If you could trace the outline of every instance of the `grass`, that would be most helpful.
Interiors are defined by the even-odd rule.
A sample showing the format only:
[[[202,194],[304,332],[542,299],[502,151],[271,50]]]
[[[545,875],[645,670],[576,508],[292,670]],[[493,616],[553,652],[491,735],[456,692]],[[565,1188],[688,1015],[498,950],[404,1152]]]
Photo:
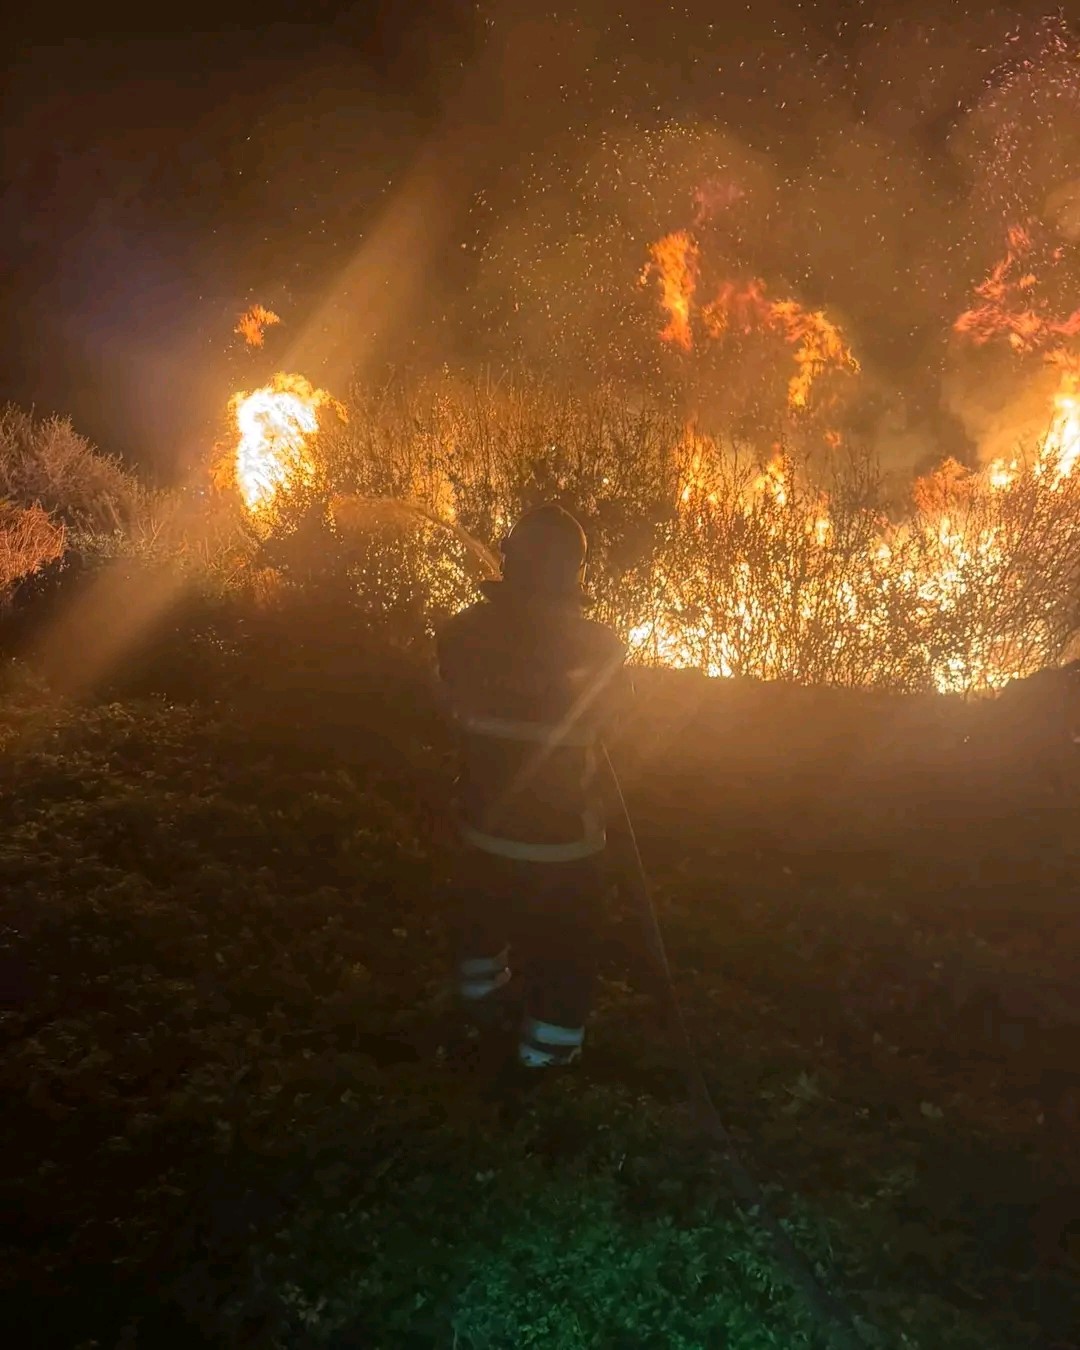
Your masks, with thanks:
[[[578,1080],[542,1088],[515,1122],[502,1119],[480,1078],[416,1052],[446,973],[448,941],[439,885],[449,762],[429,719],[373,687],[326,736],[327,700],[278,683],[223,684],[219,702],[127,693],[80,708],[61,703],[10,666],[0,700],[0,961],[3,1112],[0,1116],[3,1302],[18,1343],[48,1346],[549,1347],[813,1347],[821,1343],[751,1225],[735,1210],[718,1161],[692,1132],[642,967],[633,917],[613,900],[588,1059]],[[779,821],[756,832],[724,830],[723,788],[671,763],[662,782],[638,770],[629,785],[694,1040],[727,1124],[795,1237],[864,1323],[870,1345],[951,1350],[1076,1346],[1077,1160],[1068,1014],[1055,1000],[1077,980],[1075,815],[1017,817],[1008,830],[959,829],[911,848],[885,838],[862,852],[797,850]],[[1016,987],[1029,1002],[1011,1013],[999,991]]]

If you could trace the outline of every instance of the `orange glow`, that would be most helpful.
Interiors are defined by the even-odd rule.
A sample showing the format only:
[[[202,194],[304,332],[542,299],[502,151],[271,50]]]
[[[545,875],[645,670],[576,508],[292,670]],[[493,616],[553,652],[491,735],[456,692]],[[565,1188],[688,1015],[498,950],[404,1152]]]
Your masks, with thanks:
[[[688,231],[678,231],[664,237],[650,246],[651,260],[642,274],[643,283],[654,273],[660,282],[661,304],[668,316],[668,321],[660,336],[662,341],[672,343],[686,351],[692,350],[691,307],[696,286],[699,256],[698,246]]]
[[[229,403],[238,435],[234,460],[236,482],[245,506],[254,515],[269,508],[283,489],[300,482],[311,481],[314,470],[309,448],[309,441],[319,429],[319,413],[329,407],[343,420],[347,420],[344,408],[324,390],[313,387],[302,375],[277,373],[268,384],[251,392],[238,392]]]
[[[793,351],[796,370],[789,380],[787,402],[792,411],[808,408],[813,383],[826,370],[844,370],[855,374],[860,368],[837,325],[821,311],[808,311],[797,300],[769,300],[764,282],[756,278],[746,282],[723,281],[712,299],[698,310],[706,336],[717,341],[732,333],[766,332],[779,336]],[[699,278],[700,248],[688,231],[677,231],[650,245],[651,260],[643,274],[643,281],[655,273],[660,283],[660,303],[669,320],[659,337],[689,353],[694,348],[693,307]]]
[[[954,331],[980,347],[996,338],[1004,338],[1015,352],[1025,352],[1037,349],[1056,339],[1080,336],[1080,308],[1063,317],[1056,317],[1051,311],[1049,299],[1038,293],[1039,282],[1028,261],[1033,246],[1030,231],[1021,225],[1009,228],[1007,251],[983,282],[975,287],[977,303],[960,315],[954,323]]]
[[[954,324],[955,333],[978,347],[996,338],[1012,352],[1052,364],[1059,373],[1045,435],[1037,446],[974,471],[950,458],[912,484],[907,505],[887,519],[878,497],[861,506],[860,482],[846,495],[842,476],[833,501],[780,446],[756,446],[755,469],[690,424],[660,447],[671,469],[672,550],[652,555],[617,621],[638,660],[726,676],[749,673],[764,678],[833,678],[833,664],[806,665],[801,652],[813,642],[826,654],[858,652],[840,678],[852,683],[888,683],[897,663],[897,633],[910,645],[919,680],[947,693],[994,689],[1056,657],[1042,597],[1032,605],[1025,579],[1060,539],[1075,539],[1080,453],[1080,356],[1067,351],[1064,338],[1080,332],[1080,310],[1059,318],[1040,295],[1027,230],[1010,230],[1008,252],[976,290],[976,302]],[[701,304],[700,249],[689,231],[678,231],[653,244],[641,281],[656,280],[665,321],[660,340],[687,353],[702,343],[753,332],[766,334],[794,368],[787,382],[787,408],[797,414],[810,408],[814,384],[824,372],[856,374],[860,367],[839,326],[821,310],[808,310],[795,299],[773,300],[761,279],[723,281]],[[312,443],[326,408],[345,418],[341,404],[297,374],[279,374],[259,390],[236,394],[230,405],[236,423],[235,480],[248,512],[262,514],[289,488],[316,480]],[[414,457],[398,488],[427,519],[450,525],[469,518],[468,476],[472,431],[452,419],[425,434],[455,465],[453,473],[433,454]],[[516,464],[491,491],[493,529],[507,528]],[[820,431],[825,445],[835,450],[846,440],[834,426]]]
[[[264,343],[265,328],[281,323],[279,315],[258,304],[253,304],[245,313],[241,315],[233,331],[242,337],[250,347],[262,347]]]

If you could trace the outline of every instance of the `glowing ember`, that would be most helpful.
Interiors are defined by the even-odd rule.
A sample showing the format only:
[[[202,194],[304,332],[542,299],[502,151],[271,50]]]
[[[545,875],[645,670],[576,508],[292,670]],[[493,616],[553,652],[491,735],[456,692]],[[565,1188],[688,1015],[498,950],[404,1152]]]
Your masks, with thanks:
[[[233,332],[241,336],[250,347],[263,347],[264,341],[265,329],[281,322],[278,315],[259,304],[254,304],[240,317]]]
[[[277,373],[268,384],[252,392],[238,392],[229,403],[238,434],[235,456],[235,476],[240,493],[248,510],[255,514],[268,509],[282,489],[299,482],[310,481],[313,475],[313,466],[308,448],[310,439],[319,430],[319,411],[331,407],[342,420],[347,420],[344,408],[325,391],[314,387],[301,375]]]

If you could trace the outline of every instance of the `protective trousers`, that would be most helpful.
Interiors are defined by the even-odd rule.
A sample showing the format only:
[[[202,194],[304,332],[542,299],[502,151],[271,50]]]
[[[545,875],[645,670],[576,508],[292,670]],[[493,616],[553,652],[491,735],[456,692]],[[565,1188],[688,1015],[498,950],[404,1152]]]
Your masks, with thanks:
[[[580,1052],[594,984],[599,916],[605,878],[601,854],[570,862],[542,863],[511,860],[469,849],[464,852],[456,881],[461,929],[459,948],[459,994],[465,1003],[490,997],[514,978],[524,995],[524,1011],[518,1057],[526,1065],[539,1067],[573,1060]]]

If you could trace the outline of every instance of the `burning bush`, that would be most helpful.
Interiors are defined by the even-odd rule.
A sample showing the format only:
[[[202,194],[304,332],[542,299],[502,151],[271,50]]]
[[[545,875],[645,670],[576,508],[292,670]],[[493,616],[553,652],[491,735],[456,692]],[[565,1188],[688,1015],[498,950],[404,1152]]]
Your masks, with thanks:
[[[264,440],[255,457],[284,453],[290,466],[282,487],[259,503],[267,556],[295,582],[323,591],[338,577],[353,604],[372,616],[393,614],[423,627],[468,601],[470,569],[491,564],[483,541],[498,539],[523,508],[556,497],[583,516],[593,537],[592,584],[596,612],[620,629],[638,661],[798,682],[965,692],[992,688],[1058,660],[1080,622],[1080,482],[1075,475],[1071,410],[1032,455],[976,473],[948,464],[917,484],[905,519],[890,518],[871,458],[834,448],[816,465],[779,453],[765,464],[679,422],[674,409],[658,404],[633,407],[607,389],[588,397],[558,393],[541,383],[461,384],[446,377],[411,390],[354,391],[347,417],[330,418],[319,435]],[[280,472],[272,463],[256,468],[268,483]]]
[[[813,683],[910,688],[926,684],[926,672],[916,649],[914,604],[908,590],[890,583],[890,560],[881,541],[888,522],[881,506],[880,484],[867,457],[852,456],[833,462],[824,489],[784,454],[759,467],[749,457],[722,453],[710,440],[689,436],[681,448],[679,508],[659,548],[638,573],[634,621],[625,616],[631,648],[651,663],[697,668],[715,676],[740,675]]]
[[[322,451],[335,466],[334,485],[345,496],[365,501],[388,499],[407,504],[415,520],[441,523],[441,530],[428,531],[428,559],[441,555],[441,563],[424,563],[429,575],[455,556],[464,570],[453,585],[445,574],[434,584],[442,613],[460,607],[472,594],[468,579],[498,568],[491,548],[524,509],[555,497],[565,502],[589,522],[592,554],[592,592],[604,612],[617,609],[625,578],[655,549],[662,527],[674,512],[675,469],[669,449],[680,428],[673,412],[651,405],[634,410],[603,388],[588,398],[559,393],[538,381],[524,380],[499,384],[459,382],[446,378],[411,389],[396,387],[376,393],[354,391],[348,427],[334,426]]]
[[[966,692],[989,689],[1059,660],[1080,621],[1080,487],[1071,479],[1055,487],[1034,458],[1007,485],[949,464],[916,485],[912,514],[902,521],[889,520],[872,463],[865,456],[836,457],[816,479],[781,455],[762,470],[722,457],[708,477],[702,479],[698,452],[682,492],[683,511],[644,573],[648,601],[630,635],[655,662],[701,668],[715,675],[739,674],[812,683]]]
[[[485,544],[500,537],[522,509],[547,499],[560,500],[586,519],[593,543],[592,582],[597,612],[621,630],[637,660],[728,675],[910,690],[986,691],[1060,661],[1080,626],[1080,451],[1080,310],[1060,311],[1062,297],[1032,269],[1036,241],[1027,226],[1009,229],[1007,254],[974,289],[971,305],[951,325],[955,350],[999,345],[1021,364],[1059,372],[1049,429],[1032,451],[972,471],[949,461],[915,484],[903,511],[889,510],[873,461],[845,440],[857,423],[842,416],[862,368],[837,317],[738,267],[697,226],[668,232],[649,245],[637,281],[654,295],[656,340],[680,375],[653,403],[631,402],[609,390],[558,391],[534,380],[462,384],[445,375],[412,389],[355,390],[348,410],[298,375],[278,374],[266,386],[232,400],[237,436],[229,473],[288,574],[327,589],[329,575],[346,578],[346,591],[372,615],[404,606],[428,628],[438,611],[457,608],[469,595],[458,565],[471,557],[492,566]],[[681,407],[718,408],[724,429],[748,428],[749,453],[678,414]],[[373,501],[397,503],[397,516],[368,529],[354,508]],[[426,536],[410,534],[406,521],[422,521]]]

